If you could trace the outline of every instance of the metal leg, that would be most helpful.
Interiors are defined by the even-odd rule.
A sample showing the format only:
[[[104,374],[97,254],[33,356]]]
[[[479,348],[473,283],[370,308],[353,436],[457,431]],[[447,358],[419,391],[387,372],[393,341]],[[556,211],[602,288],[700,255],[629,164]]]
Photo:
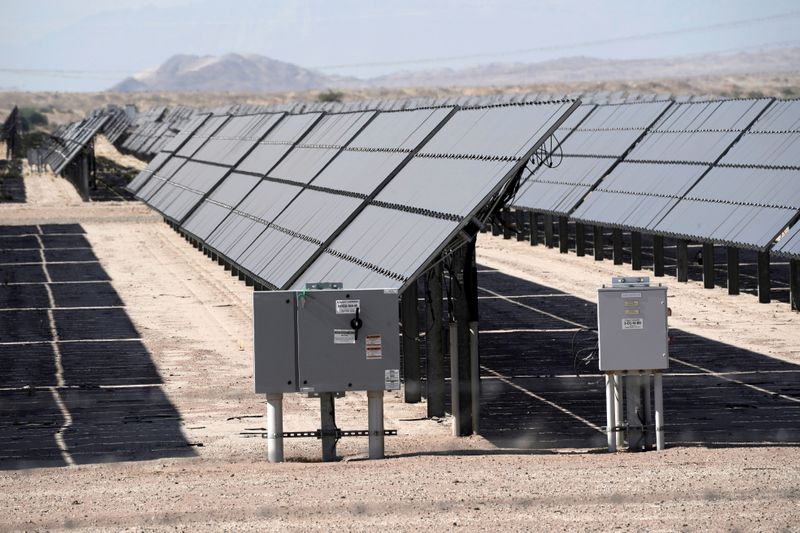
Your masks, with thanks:
[[[460,436],[460,403],[459,398],[460,394],[458,364],[458,325],[454,322],[450,322],[449,327],[449,337],[451,388],[451,412],[453,416],[453,436]]]
[[[606,387],[606,409],[607,413],[606,427],[608,451],[611,452],[616,452],[616,438],[615,405],[614,397],[615,393],[614,388],[615,379],[613,373],[605,373]]]
[[[336,429],[334,396],[333,393],[320,393],[321,420],[321,429],[323,433],[322,440],[322,451],[323,461],[328,462],[336,460],[336,446],[337,440],[334,434]]]
[[[614,387],[614,400],[615,424],[617,428],[615,434],[616,448],[621,449],[624,445],[624,432],[618,428],[622,425],[624,420],[623,413],[623,376],[620,372],[613,375]]]
[[[645,447],[647,450],[651,450],[654,444],[653,440],[653,429],[654,425],[652,412],[651,391],[651,385],[650,383],[651,373],[646,373],[640,374],[640,380],[644,398],[644,410],[645,426],[644,430],[645,440]]]
[[[601,226],[593,226],[593,239],[594,259],[597,261],[602,261],[604,258],[604,249],[603,234],[603,230]]]
[[[676,252],[677,256],[677,281],[682,282],[688,282],[688,241],[681,239],[677,240],[677,248]]]
[[[703,253],[702,257],[703,261],[703,276],[704,288],[714,288],[715,284],[714,275],[715,258],[714,257],[714,243],[704,242],[703,245]]]
[[[384,391],[367,391],[368,403],[368,419],[369,441],[369,459],[380,459],[384,458],[384,422],[383,417],[384,413],[383,404]]]
[[[654,392],[655,414],[656,438],[656,446],[658,451],[664,450],[664,428],[663,392],[662,375],[661,371],[654,374]]]
[[[442,417],[445,413],[445,393],[444,370],[443,335],[442,268],[440,264],[431,270],[428,276],[428,288],[430,295],[430,300],[428,307],[429,330],[426,339],[428,344],[427,357],[427,412],[429,417]]]
[[[662,236],[658,235],[653,235],[653,269],[655,277],[664,277],[664,240]]]
[[[471,384],[471,401],[472,429],[474,434],[479,434],[480,404],[480,367],[479,354],[478,331],[478,321],[472,321],[469,323],[470,333],[470,356],[471,372],[470,376]]]
[[[283,462],[284,458],[283,437],[282,401],[283,397],[282,393],[266,394],[267,406],[267,446],[268,462],[275,463]]]
[[[758,278],[758,299],[760,303],[770,303],[771,299],[770,290],[771,292],[770,273],[770,255],[768,250],[764,252],[758,252],[758,268],[757,272]]]
[[[640,415],[642,411],[641,392],[639,378],[638,374],[628,374],[625,381],[626,389],[626,406],[627,438],[629,451],[641,451],[642,447],[643,430]]]

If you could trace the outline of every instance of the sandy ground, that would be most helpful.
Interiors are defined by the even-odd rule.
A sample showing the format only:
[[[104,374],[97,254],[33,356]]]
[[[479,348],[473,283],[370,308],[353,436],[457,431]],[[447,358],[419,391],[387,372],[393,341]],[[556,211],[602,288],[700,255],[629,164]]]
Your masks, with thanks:
[[[196,456],[0,472],[0,530],[46,530],[80,528],[92,530],[331,530],[468,528],[472,530],[592,530],[617,528],[627,530],[800,530],[800,454],[796,448],[671,448],[662,453],[609,454],[588,450],[525,451],[497,449],[482,437],[451,438],[449,420],[425,420],[425,404],[403,405],[399,394],[386,395],[386,428],[397,428],[400,436],[387,439],[385,461],[361,461],[366,450],[365,439],[343,440],[338,447],[344,462],[319,464],[319,445],[315,440],[297,439],[286,443],[287,464],[272,465],[265,462],[265,442],[239,433],[263,425],[263,401],[252,392],[250,290],[186,243],[145,207],[136,203],[80,204],[69,182],[43,176],[26,176],[29,204],[0,206],[0,225],[49,222],[80,223],[164,380],[164,390],[181,415],[181,429]],[[730,299],[719,290],[704,291],[699,285],[670,283],[673,324],[693,333],[721,339],[796,362],[800,361],[800,327],[786,305],[759,305],[749,295]],[[482,235],[478,248],[481,263],[592,299],[595,287],[621,272],[610,265]],[[285,403],[285,431],[317,429],[319,409],[314,401],[291,395]],[[343,429],[365,429],[366,401],[362,394],[352,394],[337,402],[337,421]]]
[[[142,170],[147,167],[147,162],[141,160],[131,155],[125,155],[118,151],[115,146],[108,141],[104,135],[98,135],[95,139],[95,155],[98,157],[105,157],[113,161],[122,166],[138,170]]]

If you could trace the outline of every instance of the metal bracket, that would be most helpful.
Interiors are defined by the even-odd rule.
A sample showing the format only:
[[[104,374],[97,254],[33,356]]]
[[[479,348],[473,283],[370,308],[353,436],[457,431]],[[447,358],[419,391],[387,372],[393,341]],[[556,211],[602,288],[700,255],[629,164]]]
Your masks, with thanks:
[[[283,438],[314,438],[321,439],[324,437],[334,437],[338,439],[345,437],[366,437],[370,435],[369,430],[343,430],[336,428],[338,429],[327,431],[318,430],[314,431],[305,431],[283,432]],[[397,436],[397,430],[383,430],[383,436]],[[267,438],[267,433],[262,433],[262,438]]]

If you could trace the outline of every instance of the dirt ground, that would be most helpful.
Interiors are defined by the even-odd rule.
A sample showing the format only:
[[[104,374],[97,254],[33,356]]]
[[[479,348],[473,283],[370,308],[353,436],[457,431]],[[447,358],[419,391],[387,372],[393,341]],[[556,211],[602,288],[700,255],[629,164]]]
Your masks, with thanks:
[[[386,394],[385,427],[398,429],[399,436],[386,439],[386,460],[365,462],[366,440],[345,438],[338,447],[343,462],[320,464],[318,442],[299,438],[286,442],[286,464],[267,464],[265,441],[240,434],[263,425],[263,400],[252,392],[251,290],[185,242],[145,206],[135,203],[81,203],[68,182],[51,176],[27,175],[28,204],[0,205],[0,225],[78,223],[124,305],[163,380],[163,390],[180,415],[180,430],[191,446],[191,456],[0,471],[0,530],[332,530],[467,528],[482,531],[511,530],[800,530],[800,454],[796,447],[669,448],[663,453],[611,454],[589,449],[538,451],[499,449],[482,437],[452,438],[449,419],[426,420],[424,404],[403,404],[400,394]],[[673,326],[800,364],[798,316],[784,304],[759,305],[752,296],[727,297],[722,289],[704,290],[698,283],[670,284]],[[627,267],[618,267],[498,238],[480,236],[479,262],[593,301],[595,288],[615,274],[630,274]],[[318,407],[315,401],[290,395],[285,402],[286,431],[317,429]],[[366,397],[351,393],[337,402],[337,422],[344,429],[366,429]]]

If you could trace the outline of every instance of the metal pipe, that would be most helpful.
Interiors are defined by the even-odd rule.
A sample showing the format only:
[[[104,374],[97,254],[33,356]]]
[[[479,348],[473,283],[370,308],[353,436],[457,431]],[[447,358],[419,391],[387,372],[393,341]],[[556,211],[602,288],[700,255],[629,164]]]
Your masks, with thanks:
[[[656,446],[657,450],[660,451],[664,450],[664,427],[663,393],[662,372],[654,372],[654,392],[655,414]]]
[[[453,416],[453,436],[460,436],[460,403],[459,398],[460,394],[458,364],[458,325],[451,321],[449,324],[449,337],[450,363],[451,387],[451,412]]]
[[[614,383],[614,405],[616,430],[615,431],[616,445],[617,449],[621,449],[624,445],[624,433],[620,428],[623,422],[623,375],[619,373],[613,373]]]
[[[426,336],[427,346],[427,411],[428,417],[442,417],[445,413],[444,355],[443,348],[443,314],[442,291],[442,267],[439,263],[428,273],[428,289],[430,296],[430,300],[428,304],[428,332]]]
[[[616,452],[616,438],[615,405],[615,399],[614,401],[615,391],[614,377],[613,373],[605,373],[606,391],[606,427],[608,451],[611,452]]]
[[[283,438],[282,393],[266,394],[267,414],[267,448],[268,462],[275,463],[283,462],[284,458]]]
[[[369,442],[369,459],[380,459],[384,458],[384,408],[383,404],[384,390],[377,391],[367,391],[368,403],[368,420]]]
[[[653,440],[653,428],[654,426],[652,410],[651,389],[651,385],[650,381],[651,373],[647,372],[648,373],[640,373],[639,378],[643,389],[644,401],[644,410],[645,426],[644,430],[645,438],[645,447],[647,450],[651,450],[654,443]]]
[[[480,368],[479,353],[478,330],[478,321],[472,321],[469,323],[470,335],[470,361],[471,371],[470,375],[471,389],[471,406],[472,430],[474,434],[479,434],[480,404]]]

